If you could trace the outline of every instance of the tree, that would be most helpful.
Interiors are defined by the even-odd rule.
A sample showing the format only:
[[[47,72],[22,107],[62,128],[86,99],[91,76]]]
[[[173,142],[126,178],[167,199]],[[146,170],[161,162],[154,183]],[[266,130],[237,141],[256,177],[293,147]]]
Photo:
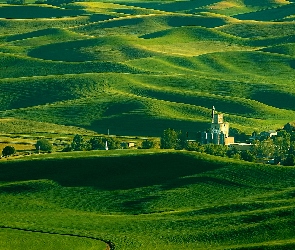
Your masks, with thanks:
[[[40,141],[39,139],[35,145],[36,150],[38,150],[50,152],[52,151],[52,145],[48,140],[44,139],[40,139]]]
[[[71,145],[72,150],[77,151],[83,151],[85,149],[85,145],[83,136],[76,134],[74,137],[72,142]]]
[[[295,164],[295,156],[291,154],[290,155],[289,154],[283,162],[283,165],[286,166],[294,166]]]
[[[121,147],[121,141],[119,140],[115,137],[108,137],[104,139],[107,141],[108,149],[112,150],[113,149],[120,149]]]
[[[25,4],[25,0],[7,0],[8,5],[9,4],[24,5]]]
[[[291,141],[290,144],[289,151],[288,149],[288,154],[292,154],[295,155],[295,141]]]
[[[176,131],[173,129],[169,128],[165,130],[164,130],[163,134],[161,138],[161,148],[166,149],[179,149],[183,148],[183,142],[181,136],[182,135],[181,131]]]
[[[222,156],[222,157],[226,156],[227,152],[227,147],[222,145],[210,144],[206,144],[205,147],[205,153],[212,155],[218,156]]]
[[[141,145],[141,148],[144,149],[158,148],[160,147],[159,143],[160,142],[154,139],[147,139],[143,141]]]
[[[226,154],[229,158],[240,159],[241,157],[241,153],[238,149],[237,151],[237,148],[233,147],[233,148],[228,149],[226,153]]]
[[[240,142],[244,142],[248,140],[249,138],[249,136],[244,133],[246,132],[242,132],[240,129],[234,128],[230,128],[229,131],[229,135],[235,138],[235,141]]]
[[[266,157],[268,158],[273,156],[275,151],[275,146],[272,139],[270,138],[268,138],[262,141],[255,140],[253,143],[252,153],[258,157]]]
[[[203,152],[205,151],[205,147],[199,142],[193,141],[187,141],[186,145],[185,149],[186,147],[186,150],[191,151]]]
[[[90,147],[90,150],[101,150],[105,149],[105,139],[104,139],[101,137],[94,137],[90,139],[88,143],[89,143]]]
[[[13,155],[16,151],[14,147],[12,146],[6,146],[2,151],[2,155],[4,156],[8,156]]]
[[[247,150],[246,151],[242,151],[241,154],[241,158],[246,161],[253,162],[254,162],[256,158],[255,156],[251,151]]]

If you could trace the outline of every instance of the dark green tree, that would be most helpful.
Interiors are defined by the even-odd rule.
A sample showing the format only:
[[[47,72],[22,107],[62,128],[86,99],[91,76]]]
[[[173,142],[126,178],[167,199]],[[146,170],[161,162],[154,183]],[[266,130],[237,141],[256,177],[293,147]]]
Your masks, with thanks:
[[[192,141],[187,141],[185,148],[186,150],[191,151],[204,152],[205,150],[204,144],[203,146],[200,142]]]
[[[244,142],[248,140],[249,138],[249,136],[247,135],[239,129],[235,128],[230,128],[229,131],[229,135],[235,138],[235,141],[240,142]]]
[[[226,153],[226,155],[230,158],[237,158],[240,154],[239,150],[238,150],[234,147],[229,149],[228,149]]]
[[[121,141],[115,137],[107,137],[106,136],[105,141],[107,141],[108,149],[112,150],[113,149],[120,149],[121,147]]]
[[[268,138],[262,141],[255,140],[253,143],[252,153],[258,157],[267,157],[265,158],[273,157],[273,156],[275,152],[275,146],[273,140],[270,138]]]
[[[36,150],[47,151],[47,152],[51,152],[53,147],[51,143],[48,140],[44,139],[40,139],[40,141],[39,139],[35,145]]]
[[[295,156],[291,154],[290,155],[289,154],[283,162],[283,165],[286,166],[294,166],[295,164]]]
[[[73,139],[72,143],[71,144],[71,149],[75,151],[81,151],[85,150],[86,146],[85,148],[85,144],[83,136],[81,135],[76,134]]]
[[[101,137],[94,137],[89,140],[90,149],[93,150],[101,150],[105,149],[105,139],[104,139]]]
[[[227,150],[228,150],[226,146],[220,145],[210,144],[206,144],[205,147],[205,153],[212,155],[219,156],[226,156],[227,152]]]
[[[176,131],[173,129],[169,128],[165,130],[164,130],[163,134],[161,138],[161,143],[160,141],[161,148],[166,149],[182,149],[185,147],[184,144],[182,133],[181,131]]]
[[[25,0],[7,0],[7,2],[8,4],[23,5],[25,4]]]
[[[147,139],[143,141],[141,145],[142,150],[143,149],[147,149],[158,148],[160,147],[159,142],[158,140],[152,139]]]
[[[282,130],[278,132],[277,136],[275,136],[274,140],[273,140],[275,148],[274,156],[277,157],[281,157],[279,158],[284,159],[286,154],[287,154],[290,148],[290,142],[291,135],[287,132],[284,130]]]
[[[256,158],[256,157],[251,151],[247,150],[245,151],[241,151],[240,156],[241,154],[241,159],[246,160],[244,161],[254,162]]]
[[[6,146],[2,151],[2,156],[8,156],[13,155],[16,151],[14,147],[12,146]]]

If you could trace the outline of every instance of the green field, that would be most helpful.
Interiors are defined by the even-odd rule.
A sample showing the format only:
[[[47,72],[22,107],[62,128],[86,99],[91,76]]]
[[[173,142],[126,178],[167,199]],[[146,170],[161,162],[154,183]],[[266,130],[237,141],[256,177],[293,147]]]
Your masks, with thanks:
[[[231,127],[238,128],[248,133],[258,130],[278,129],[295,117],[294,103],[295,99],[294,82],[294,46],[295,36],[293,18],[295,14],[294,3],[285,0],[243,1],[232,0],[228,1],[213,0],[193,1],[126,1],[114,1],[76,2],[61,6],[43,5],[28,3],[24,6],[4,4],[0,5],[0,67],[5,70],[0,71],[0,117],[4,119],[28,120],[28,124],[36,122],[44,122],[44,132],[51,131],[52,126],[72,126],[104,134],[108,127],[117,135],[159,136],[164,128],[171,127],[189,132],[191,139],[195,139],[197,131],[206,128],[212,106],[224,114]]]
[[[0,229],[0,242],[1,244],[0,249],[7,250],[39,249],[76,249],[83,250],[81,249],[90,250],[106,250],[106,243],[98,240],[89,239],[81,237],[66,235],[55,234],[51,234],[33,231],[29,231],[17,229],[4,228],[6,229]]]
[[[33,150],[35,141],[42,138],[64,145],[70,143],[76,133],[88,138],[110,131],[111,135],[131,136],[135,140],[146,136],[159,137],[167,127],[189,132],[189,139],[196,139],[198,132],[208,128],[212,106],[225,117],[230,126],[246,133],[281,128],[284,124],[295,120],[295,90],[294,86],[295,68],[295,3],[287,0],[191,0],[177,1],[115,0],[76,2],[60,5],[36,4],[31,0],[24,5],[0,4],[0,149],[7,145],[17,145],[19,150]],[[111,150],[107,151],[56,153],[0,159],[0,250],[31,249],[122,249],[126,250],[233,249],[295,249],[295,187],[295,167],[268,166],[184,151],[154,150]]]
[[[62,153],[34,156],[12,161],[7,161],[0,164],[1,174],[0,178],[1,216],[0,243],[5,242],[12,237],[16,245],[22,234],[29,234],[25,241],[27,245],[34,240],[34,236],[39,237],[39,232],[48,233],[37,242],[50,241],[50,237],[59,244],[70,244],[77,245],[77,249],[95,249],[97,242],[90,239],[84,240],[64,238],[64,233],[104,240],[111,243],[113,249],[260,249],[292,249],[295,245],[294,230],[295,192],[294,185],[295,167],[268,166],[225,159],[198,153],[152,150],[115,150],[113,151],[101,151]],[[94,248],[83,248],[83,244],[89,244]],[[15,228],[33,232],[16,231]],[[40,249],[37,244],[35,248],[26,249]]]

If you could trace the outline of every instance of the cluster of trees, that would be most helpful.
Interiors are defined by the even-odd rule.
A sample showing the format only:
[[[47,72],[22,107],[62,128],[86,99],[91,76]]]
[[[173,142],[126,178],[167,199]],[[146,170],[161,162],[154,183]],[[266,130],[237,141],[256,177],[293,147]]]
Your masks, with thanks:
[[[274,158],[274,164],[280,163],[284,165],[295,165],[295,133],[291,131],[282,130],[277,133],[277,135],[270,138],[263,138],[259,140],[255,140],[253,143],[253,147],[252,151],[257,157],[262,158]]]
[[[53,147],[51,143],[47,140],[45,139],[41,139],[40,141],[39,139],[35,145],[36,150],[40,152],[41,151],[51,152]],[[5,157],[13,155],[16,153],[16,149],[12,146],[5,146],[2,151],[2,156]]]
[[[7,0],[8,5],[9,4],[18,5],[24,5],[26,3],[25,0]]]
[[[277,135],[270,138],[260,138],[252,142],[253,145],[250,151],[240,151],[235,148],[229,148],[223,145],[207,144],[204,145],[196,141],[187,141],[187,135],[179,131],[169,128],[164,130],[160,140],[152,139],[147,139],[141,142],[141,145],[137,145],[139,149],[148,149],[155,148],[170,149],[195,151],[218,156],[234,158],[252,162],[258,159],[273,159],[273,164],[281,164],[291,166],[295,165],[295,131],[280,130]],[[64,152],[69,151],[105,150],[107,148],[111,150],[124,148],[119,139],[112,136],[102,137],[93,137],[87,140],[81,135],[76,134],[71,143],[66,146],[63,150]],[[45,139],[39,139],[35,145],[36,151],[51,152],[53,148],[52,143]],[[15,154],[16,151],[14,147],[10,146],[6,146],[2,152],[2,156],[9,156]]]
[[[140,149],[145,149],[160,148],[160,142],[158,140],[154,139],[147,139],[143,141],[142,140],[141,146],[137,147]]]
[[[71,143],[72,144],[67,145],[63,150],[64,152],[71,151],[76,151],[99,150],[105,150],[106,148],[106,141],[108,149],[117,149],[122,148],[120,140],[119,140],[115,137],[94,137],[89,140],[85,140],[83,136],[79,134],[75,135]],[[52,152],[53,148],[52,144],[49,140],[45,139],[41,139],[36,141],[35,147],[36,151],[40,153],[41,152],[48,152],[48,153]],[[17,152],[13,146],[6,146],[2,151],[2,156],[6,157],[7,156],[13,155]],[[147,148],[154,147],[154,143],[153,140],[148,140],[143,144],[145,148]]]
[[[244,151],[240,151],[235,148],[230,149],[226,146],[222,145],[206,144],[204,145],[194,141],[193,142],[187,141],[185,135],[180,131],[176,131],[171,128],[164,130],[163,134],[161,138],[161,148],[166,149],[185,149],[191,151],[195,151],[209,154],[218,156],[234,158],[252,162],[259,158],[260,159],[273,159],[273,163],[276,164],[280,163],[284,165],[292,166],[295,165],[295,132],[283,130],[279,131],[277,135],[273,137],[269,138],[261,138],[260,140],[256,140],[252,142],[253,146],[251,150]],[[243,134],[240,134],[241,139],[247,136]]]
[[[66,146],[63,151],[78,151],[99,150],[105,150],[107,144],[108,149],[117,149],[121,148],[121,142],[115,137],[94,137],[88,140],[84,140],[86,139],[81,135],[75,135],[72,142],[72,143]]]

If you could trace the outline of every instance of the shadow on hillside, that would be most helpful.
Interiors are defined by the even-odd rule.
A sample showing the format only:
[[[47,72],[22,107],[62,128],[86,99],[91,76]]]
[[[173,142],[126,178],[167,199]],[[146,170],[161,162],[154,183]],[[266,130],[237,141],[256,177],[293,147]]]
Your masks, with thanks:
[[[294,104],[295,102],[295,96],[290,93],[287,93],[279,92],[275,90],[263,90],[259,91],[256,91],[251,97],[251,99],[258,101],[267,105],[282,109],[284,109],[295,110]]]
[[[47,18],[71,16],[78,16],[85,13],[85,11],[83,10],[76,10],[66,9],[56,8],[45,6],[47,7],[39,6],[17,6],[14,5],[10,6],[5,6],[0,8],[0,18],[9,18],[26,19],[43,18]]]
[[[176,12],[188,10],[193,10],[196,8],[203,7],[201,6],[206,6],[215,2],[215,0],[199,0],[197,1],[177,1],[173,2],[163,3],[161,1],[137,2],[125,3],[123,4],[139,7],[153,9],[164,11],[172,12]]]
[[[63,159],[39,160],[33,161],[9,162],[0,166],[1,171],[0,182],[9,182],[33,180],[47,179],[58,183],[59,185],[69,187],[91,187],[102,190],[110,190],[129,189],[159,185],[168,188],[171,184],[170,188],[180,186],[191,184],[192,179],[189,178],[178,181],[181,177],[193,175],[223,167],[224,164],[197,159],[192,156],[179,153],[162,153],[160,154],[131,156],[89,158]],[[199,182],[198,178],[193,181]]]
[[[241,183],[236,182],[218,178],[206,176],[194,176],[196,177],[191,177],[175,179],[163,186],[164,189],[172,189],[182,187],[189,185],[200,183],[215,186],[224,186],[240,188],[250,187],[252,187]]]
[[[105,134],[109,128],[111,135],[122,135],[126,136],[130,135],[141,136],[161,136],[164,130],[168,128],[172,128],[176,130],[180,130],[185,133],[188,132],[189,138],[196,140],[198,131],[205,131],[208,126],[208,122],[192,121],[184,121],[161,118],[150,117],[139,114],[129,114],[123,114],[116,116],[99,120],[93,122],[90,127],[86,127],[86,129],[94,130],[99,133]]]

